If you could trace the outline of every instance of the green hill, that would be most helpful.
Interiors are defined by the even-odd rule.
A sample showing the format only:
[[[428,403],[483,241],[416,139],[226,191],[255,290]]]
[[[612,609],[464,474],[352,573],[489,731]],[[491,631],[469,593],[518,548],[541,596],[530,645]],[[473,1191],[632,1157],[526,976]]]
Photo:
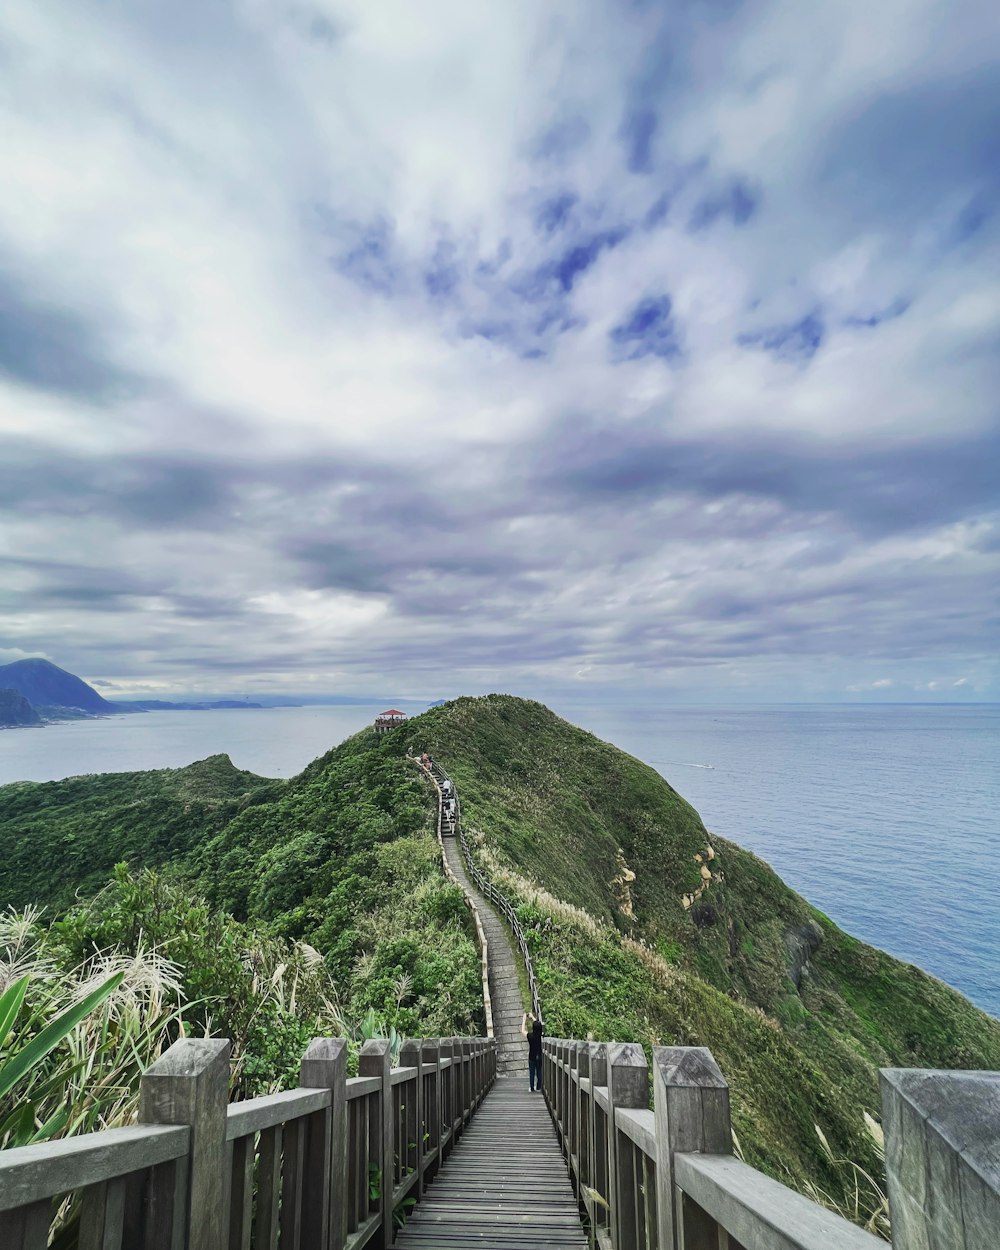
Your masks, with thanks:
[[[0,788],[0,905],[50,901],[56,911],[67,906],[75,889],[95,890],[117,860],[167,866],[174,880],[238,919],[319,949],[351,1019],[373,1007],[408,1034],[460,1032],[481,1025],[477,961],[461,896],[440,874],[431,794],[405,753],[428,749],[455,777],[478,858],[518,905],[540,974],[547,1027],[554,1035],[710,1046],[731,1083],[736,1131],[749,1160],[800,1187],[818,1186],[844,1198],[854,1173],[832,1162],[814,1127],[820,1125],[834,1153],[880,1171],[861,1113],[878,1113],[877,1068],[881,1065],[1000,1069],[1000,1025],[944,984],[852,938],[787,887],[765,863],[732,843],[709,837],[697,813],[655,771],[532,702],[496,695],[438,706],[381,738],[366,729],[328,753],[290,782],[266,782],[235,769],[223,755],[185,769]]]
[[[0,907],[45,904],[53,913],[67,909],[77,894],[89,894],[104,885],[119,860],[146,867],[185,863],[191,852],[235,817],[242,803],[273,793],[285,783],[271,782],[239,769],[223,753],[182,768],[132,773],[87,775],[46,783],[22,782],[0,787]]]
[[[879,1114],[878,1066],[1000,1068],[1000,1022],[980,1011],[957,992],[920,971],[852,938],[785,885],[763,861],[734,844],[708,835],[697,813],[652,768],[560,719],[540,704],[494,694],[481,699],[460,699],[411,721],[393,736],[441,761],[455,779],[477,855],[505,890],[518,901],[541,980],[547,1027],[553,1035],[710,1046],[732,1086],[735,1128],[749,1159],[802,1187],[807,1181],[833,1187],[842,1182],[814,1130],[820,1124],[835,1153],[880,1170],[861,1113]]]

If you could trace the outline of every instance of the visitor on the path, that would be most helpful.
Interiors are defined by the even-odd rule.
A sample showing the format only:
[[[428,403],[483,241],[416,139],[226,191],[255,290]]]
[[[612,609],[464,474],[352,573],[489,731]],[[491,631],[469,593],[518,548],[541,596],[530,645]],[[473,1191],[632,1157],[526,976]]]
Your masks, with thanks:
[[[531,1092],[542,1090],[542,1045],[543,1027],[541,1022],[531,1013],[525,1013],[522,1017],[521,1033],[528,1041],[529,1052],[528,1056],[529,1088]]]

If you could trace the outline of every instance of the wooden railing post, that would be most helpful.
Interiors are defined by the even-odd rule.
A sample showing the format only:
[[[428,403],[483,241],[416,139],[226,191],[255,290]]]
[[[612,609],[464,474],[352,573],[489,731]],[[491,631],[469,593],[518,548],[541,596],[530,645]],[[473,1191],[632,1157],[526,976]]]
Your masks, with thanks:
[[[400,1066],[405,1067],[414,1067],[416,1071],[412,1093],[407,1092],[405,1101],[407,1134],[408,1139],[405,1145],[407,1167],[411,1162],[418,1175],[416,1195],[418,1199],[423,1196],[425,1189],[424,1139],[426,1116],[424,1105],[423,1058],[423,1042],[419,1040],[408,1040],[403,1043],[400,1053]]]
[[[565,1041],[561,1038],[555,1040],[554,1055],[554,1074],[556,1119],[560,1144],[564,1153],[566,1152],[565,1139],[565,1098],[564,1075],[562,1066],[565,1050]]]
[[[710,1051],[701,1047],[654,1047],[654,1107],[657,1148],[657,1213],[659,1250],[705,1250],[718,1244],[717,1227],[676,1187],[674,1157],[676,1153],[732,1154],[732,1137],[728,1086]]]
[[[422,1042],[422,1069],[429,1074],[428,1088],[425,1099],[424,1110],[427,1140],[423,1148],[428,1152],[436,1150],[436,1155],[429,1168],[425,1181],[433,1178],[441,1168],[442,1120],[440,1049],[438,1039],[427,1039]]]
[[[311,1116],[307,1125],[303,1177],[302,1245],[327,1250],[342,1250],[346,1237],[347,1179],[347,1106],[346,1100],[347,1044],[344,1038],[316,1038],[310,1043],[300,1064],[300,1085],[305,1088],[321,1088],[330,1090],[330,1107]]]
[[[610,1200],[608,1181],[608,1145],[607,1118],[596,1097],[596,1090],[608,1086],[607,1045],[601,1041],[588,1043],[592,1087],[591,1120],[590,1131],[591,1185],[595,1191]],[[610,1226],[609,1213],[599,1204],[594,1204],[590,1237],[591,1247],[597,1247],[597,1228],[606,1224]]]
[[[445,1155],[454,1148],[454,1100],[453,1096],[454,1086],[454,1063],[439,1068],[442,1162]],[[453,1059],[453,1045],[451,1037],[441,1037],[439,1041],[439,1051],[442,1064]]]
[[[579,1194],[579,1157],[580,1153],[579,1140],[579,1086],[574,1080],[574,1073],[578,1073],[580,1044],[572,1039],[567,1044],[567,1058],[568,1068],[567,1077],[568,1087],[567,1126],[568,1151],[570,1167],[570,1179],[575,1191]]]
[[[220,1039],[180,1039],[144,1073],[140,1085],[139,1123],[190,1126],[191,1139],[187,1173],[183,1244],[187,1250],[218,1250],[228,1239],[227,1183],[225,1173],[230,1041]]]
[[[577,1108],[578,1175],[581,1188],[592,1187],[590,1141],[592,1113],[592,1086],[590,1092],[585,1092],[584,1081],[590,1078],[591,1073],[590,1052],[590,1042],[579,1042],[577,1049],[577,1068],[579,1078]]]
[[[473,1109],[474,1097],[473,1043],[471,1038],[466,1038],[461,1041],[463,1080],[463,1128],[471,1117]]]
[[[630,1142],[620,1143],[617,1122],[617,1108],[649,1108],[649,1072],[643,1049],[638,1043],[621,1043],[609,1046],[608,1063],[609,1124],[608,1129],[609,1198],[612,1208],[612,1239],[616,1250],[638,1250],[634,1194],[637,1181]]]
[[[380,1174],[380,1229],[370,1243],[377,1250],[389,1250],[393,1240],[394,1142],[393,1111],[389,1042],[384,1039],[372,1039],[365,1042],[359,1055],[359,1076],[380,1077],[378,1129],[378,1154]]]
[[[476,1038],[473,1043],[474,1063],[474,1104],[477,1108],[485,1089],[485,1063],[486,1049],[484,1040]]]
[[[954,1250],[993,1250],[1000,1238],[1000,1157],[996,1148],[1000,1137],[1000,1072],[883,1069],[880,1076],[893,1250],[921,1250],[939,1246]]]

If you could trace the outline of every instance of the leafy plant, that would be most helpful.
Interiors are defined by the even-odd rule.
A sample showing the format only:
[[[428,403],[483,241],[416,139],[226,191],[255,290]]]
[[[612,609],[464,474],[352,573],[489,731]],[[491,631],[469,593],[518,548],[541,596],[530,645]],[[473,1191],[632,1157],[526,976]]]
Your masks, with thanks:
[[[30,975],[26,974],[8,987],[0,998],[0,1108],[3,1099],[41,1067],[49,1054],[66,1039],[79,1024],[98,1007],[123,983],[125,973],[118,973],[87,995],[82,1001],[67,1009],[37,1032],[11,1054],[6,1043],[16,1024],[26,996]],[[61,1131],[67,1124],[71,1111],[69,1106],[61,1105],[42,1123],[38,1124],[36,1102],[24,1097],[0,1125],[0,1144],[17,1146],[43,1141]],[[60,1089],[58,1078],[54,1085],[50,1080],[36,1092],[36,1099],[50,1097]]]

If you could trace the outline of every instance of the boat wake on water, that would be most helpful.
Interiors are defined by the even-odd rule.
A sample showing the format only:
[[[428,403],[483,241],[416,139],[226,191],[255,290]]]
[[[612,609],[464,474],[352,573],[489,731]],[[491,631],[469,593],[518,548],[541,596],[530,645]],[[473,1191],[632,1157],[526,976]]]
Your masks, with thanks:
[[[659,761],[655,763],[659,766],[669,766],[673,767],[680,766],[708,770],[714,770],[715,766],[710,764],[696,763],[677,761]]]

